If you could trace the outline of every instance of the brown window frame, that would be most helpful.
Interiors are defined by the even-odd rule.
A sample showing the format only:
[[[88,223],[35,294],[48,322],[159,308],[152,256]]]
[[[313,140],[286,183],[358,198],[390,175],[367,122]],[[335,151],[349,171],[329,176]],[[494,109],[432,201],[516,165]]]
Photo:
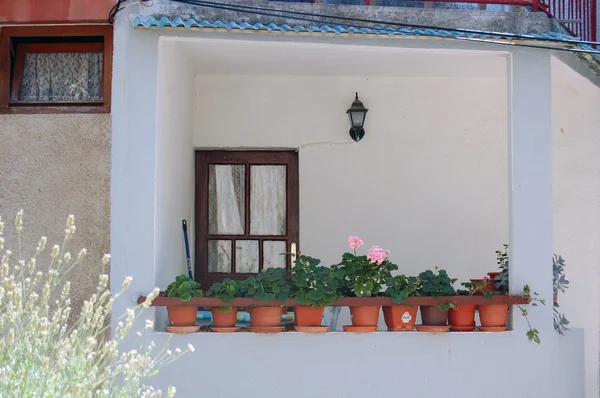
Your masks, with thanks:
[[[289,244],[293,242],[299,247],[299,171],[298,154],[294,151],[232,151],[210,150],[197,150],[195,157],[195,263],[194,277],[204,289],[208,289],[214,282],[223,280],[224,278],[243,279],[256,273],[208,273],[208,240],[221,238],[232,241],[232,249],[236,240],[259,239],[259,270],[262,269],[262,247],[263,241],[276,240],[286,240],[286,252],[290,249]],[[209,164],[242,164],[246,165],[245,214],[245,233],[241,235],[209,235],[208,215]],[[286,235],[249,235],[250,216],[250,167],[258,165],[287,165],[286,178],[287,191],[286,200]],[[291,256],[286,254],[286,269],[291,270]],[[232,250],[232,269],[235,269],[235,254]]]
[[[113,25],[84,25],[80,26],[12,26],[0,28],[0,114],[69,113],[110,113],[111,105],[112,65],[113,43]],[[51,101],[27,102],[17,100],[22,78],[25,56],[26,52],[43,52],[48,52],[103,52],[103,64],[101,90],[103,97],[102,101],[60,103]],[[18,44],[16,54],[12,54],[12,38],[45,38],[47,37],[66,37],[71,38],[100,37],[104,39],[100,42],[81,43],[77,42],[43,43],[30,43]]]

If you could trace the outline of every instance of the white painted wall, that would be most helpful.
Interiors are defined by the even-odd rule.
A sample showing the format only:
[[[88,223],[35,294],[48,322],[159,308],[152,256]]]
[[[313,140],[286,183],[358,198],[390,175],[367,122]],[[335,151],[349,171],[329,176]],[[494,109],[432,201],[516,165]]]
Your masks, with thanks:
[[[344,77],[326,78],[317,75],[261,76],[218,76],[214,66],[192,79],[178,54],[166,52],[156,31],[125,31],[128,26],[119,26],[124,33],[116,39],[114,87],[112,209],[113,266],[110,274],[115,291],[126,274],[134,275],[133,292],[116,303],[114,319],[141,294],[157,285],[164,289],[167,278],[185,270],[179,229],[181,218],[192,219],[191,199],[176,196],[189,194],[192,183],[184,168],[195,147],[262,147],[275,145],[292,149],[315,141],[346,142],[348,126],[344,113],[357,89],[370,112],[367,118],[367,136],[361,144],[309,146],[300,149],[301,175],[301,236],[303,249],[332,263],[345,248],[345,238],[352,233],[361,235],[368,242],[389,248],[406,273],[415,273],[428,266],[443,265],[462,280],[494,268],[493,250],[507,238],[507,151],[506,86],[505,73],[487,75],[490,70],[465,61],[466,72],[475,71],[471,79],[447,66],[461,66],[461,57],[438,53],[439,69],[417,56],[411,62],[423,62],[423,68],[413,67],[405,77],[398,59],[386,70],[377,61],[396,50],[365,46],[360,40],[344,39],[338,43],[363,45],[333,46],[331,38],[297,38],[301,41],[329,42],[327,49],[309,44],[307,53],[347,52],[369,68],[344,69]],[[476,380],[487,380],[502,373],[503,388],[490,391],[491,397],[582,397],[584,389],[581,332],[577,330],[565,338],[549,333],[540,347],[527,342],[521,331],[500,334],[396,335],[391,334],[306,336],[292,332],[273,337],[250,334],[175,336],[170,346],[182,346],[192,342],[199,351],[163,370],[154,381],[159,388],[173,382],[182,397],[196,397],[199,388],[210,397],[256,396],[277,397],[284,391],[288,397],[359,397],[377,391],[384,394],[398,393],[400,383],[413,397],[458,392],[464,397],[480,397],[479,391],[464,387]],[[254,60],[229,58],[224,70],[262,60],[267,68],[279,65],[258,48]],[[403,47],[436,47],[465,49],[467,43],[401,41]],[[190,138],[190,121],[177,120],[186,110],[190,90],[193,86],[196,101]],[[268,43],[275,37],[284,42],[292,37],[251,35],[254,40],[264,42],[270,56],[279,50]],[[211,52],[199,47],[194,53],[194,71],[204,61],[215,60]],[[288,389],[290,369],[298,380],[313,380],[312,384]],[[370,214],[351,217],[354,203],[373,209]],[[157,331],[151,335],[159,346],[169,337]],[[160,35],[191,37],[190,33],[160,31]],[[230,44],[224,41],[215,47],[225,55]],[[143,329],[143,319],[155,313],[148,310],[135,326]],[[490,364],[489,351],[503,352]],[[381,40],[382,46],[397,46],[399,42]],[[317,59],[306,58],[312,70]],[[256,112],[240,110],[242,103]],[[284,366],[289,361],[307,366]],[[172,98],[173,93],[181,93],[183,100]],[[368,373],[377,382],[365,382]],[[231,383],[230,372],[240,375]],[[442,69],[451,76],[435,75]],[[419,79],[420,69],[429,79]],[[303,105],[304,113],[291,105]],[[173,194],[159,190],[174,189]]]
[[[347,248],[347,235],[358,235],[364,239],[367,246],[377,244],[392,251],[391,258],[399,264],[402,272],[413,274],[438,265],[460,278],[480,277],[496,268],[494,250],[507,241],[507,190],[506,79],[413,79],[366,77],[231,76],[199,75],[196,79],[196,102],[193,144],[197,147],[300,148],[300,198],[301,248],[304,252],[321,258],[326,265],[336,263]],[[366,121],[366,138],[355,144],[348,135],[349,125],[345,111],[351,104],[355,89],[369,111]]]
[[[586,397],[595,398],[600,397],[600,315],[600,209],[600,158],[597,151],[600,146],[600,89],[578,75],[560,61],[554,59],[553,64],[552,96],[553,100],[554,176],[555,252],[562,255],[567,263],[566,272],[571,288],[559,296],[560,310],[564,312],[574,327],[581,327],[585,328]]]

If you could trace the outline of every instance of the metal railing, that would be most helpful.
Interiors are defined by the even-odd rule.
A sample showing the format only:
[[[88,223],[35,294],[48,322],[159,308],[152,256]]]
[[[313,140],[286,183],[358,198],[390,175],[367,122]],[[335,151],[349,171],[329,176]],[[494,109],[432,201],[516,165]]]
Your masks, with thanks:
[[[570,34],[588,41],[597,41],[597,5],[596,0],[459,0],[438,0],[434,1],[412,0],[270,0],[274,1],[338,4],[349,4],[371,6],[399,6],[432,8],[435,4],[442,8],[465,8],[470,7],[482,10],[493,7],[502,9],[507,6],[516,6],[532,12],[543,12],[551,18],[555,18],[566,31]]]

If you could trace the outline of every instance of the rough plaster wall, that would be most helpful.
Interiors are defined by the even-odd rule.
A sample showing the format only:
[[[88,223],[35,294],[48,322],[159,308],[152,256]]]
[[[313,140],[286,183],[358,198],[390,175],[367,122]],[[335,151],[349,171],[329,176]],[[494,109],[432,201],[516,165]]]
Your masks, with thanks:
[[[596,87],[576,74],[558,60],[553,60],[553,81],[552,82],[554,159],[553,179],[555,217],[554,222],[554,242],[555,252],[565,258],[567,266],[565,272],[571,288],[559,296],[560,310],[564,312],[574,327],[583,327],[585,335],[586,398],[600,398],[600,316],[600,227],[600,159],[597,152],[600,147],[600,88]]]
[[[61,244],[65,222],[69,214],[74,214],[77,227],[77,231],[69,247],[72,254],[76,255],[83,246],[88,250],[87,260],[81,267],[73,270],[68,278],[72,283],[72,301],[77,312],[83,300],[89,297],[95,288],[101,268],[101,256],[110,251],[110,147],[111,143],[110,115],[0,115],[0,214],[6,222],[6,246],[16,251],[14,228],[14,217],[19,209],[24,209],[24,253],[32,254],[41,236],[48,236],[48,244]],[[40,266],[47,265],[46,256],[37,262]]]

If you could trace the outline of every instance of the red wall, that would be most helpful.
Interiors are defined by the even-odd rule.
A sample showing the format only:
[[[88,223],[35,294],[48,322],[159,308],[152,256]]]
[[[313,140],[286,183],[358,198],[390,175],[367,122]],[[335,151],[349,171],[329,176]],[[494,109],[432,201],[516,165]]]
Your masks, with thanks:
[[[109,11],[116,2],[116,0],[0,0],[0,23],[21,23],[34,22],[38,23],[45,22],[58,22],[99,21],[106,22]]]

